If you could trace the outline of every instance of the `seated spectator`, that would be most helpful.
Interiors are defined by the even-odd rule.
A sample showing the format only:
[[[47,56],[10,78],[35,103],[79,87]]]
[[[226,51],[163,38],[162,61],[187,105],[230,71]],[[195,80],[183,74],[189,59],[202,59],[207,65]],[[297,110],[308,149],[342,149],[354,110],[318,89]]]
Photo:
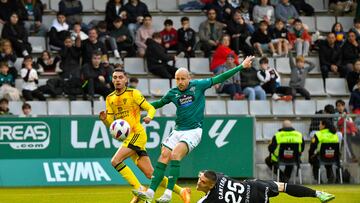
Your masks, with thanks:
[[[164,47],[168,50],[172,50],[177,51],[178,39],[176,28],[175,30],[173,26],[173,21],[170,19],[166,19],[164,22],[164,28],[160,33],[160,34],[162,37],[162,42]]]
[[[0,61],[6,62],[9,68],[9,73],[12,75],[14,79],[17,78],[18,74],[18,72],[16,68],[15,67],[15,63],[17,59],[17,57],[14,51],[10,41],[6,39],[4,39],[0,41]]]
[[[10,16],[10,21],[5,24],[2,31],[2,38],[10,40],[11,43],[15,51],[18,56],[26,56],[30,54],[31,54],[32,49],[31,45],[28,41],[28,36],[26,31],[24,27],[20,22],[19,24],[19,18],[18,14],[14,13]]]
[[[352,32],[354,31],[349,31],[348,33],[348,37],[346,41],[343,45],[341,49],[342,51],[342,57],[341,55],[342,61],[342,65],[344,73],[343,74],[345,78],[349,72],[353,69],[353,65],[357,59],[359,59],[360,50],[359,41],[356,40],[356,33]]]
[[[92,58],[92,55],[94,51],[100,51],[102,54],[102,59],[101,57],[102,62],[107,61],[108,61],[107,52],[107,50],[104,43],[103,43],[99,40],[98,39],[98,32],[95,28],[91,28],[90,30],[89,28],[88,34],[89,38],[86,40],[82,41],[78,38],[77,37],[76,44],[78,47],[81,47],[82,58],[82,62],[83,64],[90,63]]]
[[[146,42],[147,47],[146,51],[145,56],[147,62],[148,70],[155,75],[159,76],[162,78],[166,78],[170,79],[174,78],[177,68],[174,67],[169,65],[168,64],[169,61],[175,61],[177,57],[169,55],[166,53],[166,49],[162,46],[162,39],[160,33],[156,32],[152,35],[152,38],[147,39]]]
[[[112,36],[111,35],[110,31],[107,30],[107,25],[105,21],[100,21],[97,26],[98,30],[98,37],[99,41],[103,43],[105,46],[110,45],[110,47],[114,54],[115,58],[119,59],[120,58],[120,54],[118,49],[116,39]]]
[[[346,37],[346,32],[344,32],[342,24],[338,22],[336,22],[333,26],[331,30],[331,32],[335,34],[336,39],[336,43],[340,46],[342,46],[345,41]]]
[[[115,18],[113,25],[114,29],[110,32],[110,36],[111,36],[116,39],[117,47],[119,52],[124,51],[128,52],[127,53],[126,57],[133,57],[137,54],[136,53],[134,45],[134,41],[126,25],[124,25],[123,21],[121,18],[117,18],[116,20]]]
[[[230,42],[230,36],[226,34],[224,34],[220,39],[220,43],[213,55],[212,58],[210,65],[210,71],[217,73],[218,71],[217,69],[222,67],[226,62],[228,58],[229,54],[231,54],[232,55],[234,59],[234,63],[237,65],[239,65],[238,57],[234,52],[234,51],[229,48]]]
[[[291,0],[291,4],[294,5],[294,6],[299,14],[302,13],[304,13],[305,16],[313,16],[314,14],[314,8],[309,4],[304,1],[306,0]]]
[[[77,37],[79,36],[81,40],[82,41],[88,39],[88,35],[84,32],[81,29],[81,24],[79,23],[75,23],[73,26],[73,30],[70,31],[71,35],[71,38],[75,44],[75,42]]]
[[[230,20],[225,28],[227,33],[231,36],[231,42],[230,46],[232,50],[234,50],[237,55],[239,55],[241,50],[245,56],[247,56],[254,55],[254,51],[252,47],[247,44],[246,40],[250,35],[250,31],[249,33],[247,25],[245,22],[239,11],[238,10],[234,12],[231,22]]]
[[[58,73],[62,71],[60,68],[60,58],[57,56],[56,56],[52,58],[51,53],[48,51],[43,51],[40,57],[37,59],[38,69],[37,71],[40,73],[54,72]]]
[[[210,8],[207,12],[207,20],[206,20],[200,24],[199,29],[199,35],[201,46],[201,50],[204,51],[204,56],[206,57],[210,57],[211,51],[215,49],[216,49],[217,46],[219,42],[219,40],[222,34],[222,30],[224,26],[223,24],[217,21],[216,20],[216,13],[215,9]]]
[[[357,4],[356,1],[352,0],[329,0],[329,10],[334,12],[335,16],[341,16],[345,14],[345,13],[349,13],[352,16],[354,16],[356,9]]]
[[[19,13],[21,21],[24,22],[25,29],[26,29],[28,33],[33,33],[37,36],[45,36],[47,31],[47,29],[42,23],[42,18],[44,7],[41,1],[39,0],[20,0],[18,3]]]
[[[0,99],[0,116],[14,115],[10,112],[9,107],[9,100],[5,98],[1,98],[3,99]]]
[[[5,23],[10,21],[10,18],[12,14],[18,11],[18,8],[17,1],[11,0],[1,0],[0,3],[1,12],[0,13],[0,33]]]
[[[80,63],[81,49],[78,47],[74,46],[70,37],[69,35],[64,41],[64,49],[61,50],[59,56],[60,54],[61,59],[60,60],[60,69],[62,70],[61,74],[60,74],[62,78],[67,79],[73,78],[80,79]]]
[[[281,21],[286,22],[287,25],[293,25],[294,21],[299,18],[299,15],[296,9],[289,1],[290,0],[281,0],[275,7],[275,15],[276,19],[280,19]]]
[[[145,43],[148,38],[151,38],[154,32],[154,30],[152,26],[152,17],[149,15],[145,15],[143,21],[144,21],[141,27],[137,30],[136,35],[135,43],[137,46],[138,51],[138,55],[141,57],[144,57],[146,48],[147,47],[146,43]],[[130,32],[131,34],[131,31]]]
[[[264,57],[262,58],[261,58],[259,62],[260,66],[260,70],[257,72],[257,76],[261,83],[260,83],[265,92],[272,95],[272,99],[276,101],[276,100],[280,100],[291,101],[292,99],[292,88],[285,86],[281,86],[280,83],[281,80],[279,75],[275,68],[273,68],[269,67],[269,65],[268,58]],[[280,97],[279,94],[283,95],[285,95]]]
[[[195,51],[194,51],[196,40],[196,33],[190,26],[189,18],[187,17],[182,17],[181,20],[181,28],[177,30],[178,40],[178,53],[179,53],[183,52],[185,55],[185,57],[195,57]]]
[[[83,9],[82,2],[79,0],[61,0],[59,3],[59,12],[64,14],[66,18],[66,22],[71,28],[75,23],[79,23],[82,24],[82,18],[81,13],[82,15]],[[83,28],[85,27],[83,26],[82,26]]]
[[[328,74],[330,71],[336,74],[340,74],[340,76],[345,77],[344,73],[345,74],[347,74],[344,70],[341,65],[341,48],[336,42],[335,34],[333,33],[328,33],[327,38],[328,39],[319,41],[318,45],[319,47],[319,51],[320,67],[323,79],[325,85],[325,79],[328,78]]]
[[[356,34],[356,40],[359,41],[360,39],[360,19],[356,19],[356,17],[354,20],[354,24],[352,28],[349,30],[352,31]]]
[[[106,76],[106,72],[101,62],[102,54],[104,54],[100,51],[95,50],[92,55],[90,63],[87,63],[82,67],[81,72],[82,77],[83,81],[83,86],[86,93],[90,96],[90,100],[92,101],[94,97],[94,94],[99,94],[104,98],[108,97],[106,96],[111,93],[109,86],[110,81],[107,80]],[[87,97],[84,93],[84,99],[87,100]]]
[[[16,101],[20,100],[20,95],[21,95],[18,89],[14,87],[15,85],[15,80],[9,72],[9,68],[6,62],[0,62],[0,98],[6,98],[10,100]]]
[[[320,123],[321,117],[316,117],[316,115],[311,120],[310,126],[309,129],[309,137],[312,138],[319,129],[319,125]],[[329,115],[327,116],[335,114],[335,109],[334,105],[330,104],[328,104],[323,107],[325,108],[318,111],[314,113],[317,114],[320,114]],[[326,119],[328,119],[332,122],[334,121],[333,117],[329,117]]]
[[[357,81],[360,77],[360,59],[357,59],[354,64],[353,69],[354,70],[348,73],[350,74],[348,74],[346,79],[347,79],[348,88],[350,92],[352,92],[356,86]]]
[[[137,89],[137,88],[139,81],[137,77],[130,77],[128,85],[128,87],[135,89]]]
[[[211,8],[215,9],[216,13],[216,20],[220,22],[225,24],[231,19],[231,15],[233,10],[233,8],[230,3],[226,0],[214,0],[212,4],[207,4],[204,9],[207,10],[208,10]]]
[[[309,48],[310,48],[311,36],[308,32],[304,27],[302,21],[299,19],[297,19],[292,22],[294,22],[293,25],[288,34],[288,37],[290,45],[295,48],[297,56],[304,56],[304,57],[308,56]]]
[[[24,103],[22,106],[22,114],[18,116],[21,117],[34,117],[31,112],[32,111],[31,106],[29,103]]]
[[[350,97],[349,104],[350,112],[352,112],[354,114],[360,114],[360,77],[357,81],[357,83],[352,92]]]
[[[20,72],[23,79],[24,80],[22,88],[22,92],[23,98],[27,101],[31,101],[35,98],[34,97],[42,101],[46,100],[43,94],[38,88],[38,76],[37,72],[33,67],[33,61],[32,57],[29,55],[25,57],[24,58],[24,63],[23,61],[24,66],[21,70]]]
[[[294,99],[296,97],[296,93],[298,93],[302,96],[307,100],[310,100],[311,97],[309,91],[305,89],[305,81],[309,72],[315,68],[315,66],[312,62],[308,61],[307,62],[303,56],[297,56],[296,59],[296,63],[294,63],[293,57],[291,51],[289,55],[290,65],[291,71],[290,86],[293,90],[292,95]],[[304,65],[307,64],[307,66]]]
[[[275,22],[275,18],[274,7],[272,6],[271,5],[269,0],[261,0],[258,5],[254,6],[253,11],[253,19],[255,24],[259,24],[262,20],[263,21],[267,22],[268,25],[273,25]]]
[[[288,31],[285,26],[284,22],[283,22],[280,20],[276,20],[275,27],[274,27],[270,30],[270,34],[272,39],[272,42],[277,51],[278,55],[280,56],[285,55],[283,56],[287,57],[289,50],[289,43],[287,39]]]
[[[127,14],[127,18],[128,28],[130,32],[133,39],[135,39],[135,34],[142,24],[144,24],[145,16],[150,16],[147,5],[139,0],[129,0],[128,3],[126,3],[124,7]],[[151,37],[151,33],[149,37]]]
[[[245,96],[242,92],[240,82],[240,75],[241,74],[237,73],[235,75],[227,80],[220,84],[215,85],[216,91],[218,93],[226,93],[230,95],[232,100],[241,100],[245,98]],[[226,58],[226,59],[225,63],[218,67],[216,70],[215,74],[218,75],[222,73],[227,72],[226,71],[236,67],[238,63],[236,64],[234,59],[238,57],[233,53],[229,53]]]
[[[53,20],[50,30],[48,34],[50,47],[53,50],[60,50],[65,47],[64,46],[63,42],[66,37],[71,35],[70,34],[69,29],[69,25],[65,22],[66,20],[66,18],[64,14],[58,11],[56,19]]]
[[[241,1],[240,6],[236,8],[237,12],[238,10],[239,12],[243,18],[247,26],[248,31],[252,34],[255,30],[255,29],[253,25],[252,17],[251,13],[252,9],[252,4],[251,2],[246,0],[247,1]]]
[[[115,20],[116,19],[120,17],[122,20],[123,18],[124,24],[125,24],[127,17],[127,13],[123,4],[123,0],[109,0],[106,4],[105,16],[105,20],[107,24],[108,29],[111,31],[114,29],[114,25],[113,24]]]
[[[253,67],[249,68],[243,69],[240,71],[241,84],[241,87],[246,97],[247,95],[248,100],[254,100],[257,98],[260,100],[266,100],[266,94],[264,90],[262,88],[260,84],[260,80],[257,77],[257,70]]]
[[[259,25],[259,29],[254,32],[250,40],[254,47],[258,52],[260,56],[263,56],[264,55],[264,51],[266,51],[270,50],[273,56],[277,56],[274,46],[272,42],[271,35],[269,34],[268,27],[267,23],[265,21],[261,21]]]

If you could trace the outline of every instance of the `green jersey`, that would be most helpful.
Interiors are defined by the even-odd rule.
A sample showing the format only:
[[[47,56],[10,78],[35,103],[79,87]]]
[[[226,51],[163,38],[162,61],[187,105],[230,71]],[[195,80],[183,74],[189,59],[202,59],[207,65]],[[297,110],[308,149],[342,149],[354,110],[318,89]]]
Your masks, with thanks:
[[[156,109],[161,107],[171,102],[176,105],[176,130],[188,130],[197,128],[202,127],[202,123],[204,118],[205,98],[204,94],[205,90],[211,87],[213,83],[211,78],[206,79],[196,80],[191,80],[186,90],[181,92],[177,87],[170,89],[165,96],[159,100],[151,103]]]

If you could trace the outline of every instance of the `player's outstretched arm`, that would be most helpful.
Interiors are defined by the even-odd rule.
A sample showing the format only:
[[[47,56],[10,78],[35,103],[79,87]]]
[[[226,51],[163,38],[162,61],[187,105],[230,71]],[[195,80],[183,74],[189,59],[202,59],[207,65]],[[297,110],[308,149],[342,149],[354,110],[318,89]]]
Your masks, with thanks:
[[[224,82],[225,81],[230,78],[235,74],[241,70],[243,68],[250,68],[252,63],[252,60],[256,57],[252,56],[247,56],[242,63],[238,66],[234,68],[216,76],[212,77],[212,79],[213,85]]]
[[[148,101],[144,100],[141,105],[141,108],[145,110],[146,112],[147,110],[147,116],[143,118],[143,121],[147,124],[154,118],[156,111],[156,110]]]

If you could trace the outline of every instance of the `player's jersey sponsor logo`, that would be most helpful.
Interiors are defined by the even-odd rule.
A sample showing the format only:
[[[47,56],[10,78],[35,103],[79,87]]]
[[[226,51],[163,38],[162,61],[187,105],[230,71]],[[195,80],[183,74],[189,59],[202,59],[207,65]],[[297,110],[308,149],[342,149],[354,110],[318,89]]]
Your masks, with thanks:
[[[193,102],[195,98],[194,97],[193,95],[182,95],[178,100],[178,102],[179,106],[184,107],[190,106]]]
[[[51,132],[50,128],[47,123],[40,121],[7,121],[5,122],[0,122],[0,144],[8,144],[12,148],[16,150],[31,149],[43,149],[47,148],[50,142],[50,136]]]

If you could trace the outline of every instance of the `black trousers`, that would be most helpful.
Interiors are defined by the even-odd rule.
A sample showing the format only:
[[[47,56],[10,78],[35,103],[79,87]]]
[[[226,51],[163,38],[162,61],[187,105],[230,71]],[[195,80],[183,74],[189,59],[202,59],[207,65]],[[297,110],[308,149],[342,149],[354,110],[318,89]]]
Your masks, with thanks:
[[[31,44],[27,42],[20,42],[16,40],[12,40],[11,42],[15,51],[17,56],[23,56],[23,51],[25,51],[26,50],[30,55],[32,51],[32,49]]]
[[[313,16],[314,14],[314,9],[311,5],[306,3],[306,2],[302,0],[298,1],[300,0],[294,0],[296,1],[291,1],[291,2],[294,6],[300,15],[300,11],[304,12],[306,16]]]
[[[123,50],[127,52],[127,57],[134,57],[136,55],[136,51],[134,45],[125,43],[117,43],[118,49],[119,52],[123,51]]]
[[[31,101],[35,98],[39,99],[41,101],[45,101],[46,99],[43,94],[40,90],[36,89],[32,91],[28,90],[24,90],[23,88],[22,92],[23,98],[27,101]]]
[[[283,182],[288,182],[289,178],[290,179],[292,171],[293,171],[293,166],[286,166],[284,171],[281,171],[280,169],[280,181]],[[271,156],[270,154],[265,160],[266,165],[272,170],[272,167],[274,167],[274,174],[277,175],[277,168],[278,170],[277,162],[272,161]]]
[[[292,95],[292,88],[285,86],[280,86],[276,87],[276,81],[274,80],[270,80],[270,81],[262,85],[262,87],[266,93],[273,94],[275,93],[285,95]]]
[[[178,45],[178,53],[183,52],[185,53],[185,57],[189,58],[190,57],[195,57],[195,52],[192,46],[192,49],[189,51],[187,51],[187,48],[189,47],[185,46],[185,44],[179,42]]]
[[[296,97],[296,93],[298,93],[306,99],[304,100],[310,100],[311,98],[309,91],[307,90],[303,87],[293,87],[292,90],[292,96],[294,100]]]
[[[111,92],[110,88],[107,87],[105,83],[100,82],[100,81],[92,79],[89,79],[86,87],[86,91],[92,98],[96,92],[96,94],[100,94],[102,97],[106,98]]]
[[[318,180],[318,171],[320,166],[319,163],[318,157],[316,155],[309,158],[309,162],[312,166],[313,173],[315,181],[316,180]],[[334,176],[333,170],[332,169],[332,165],[325,165],[327,178],[328,179],[328,183],[333,183],[335,179]]]
[[[201,45],[200,47],[201,49],[204,53],[204,57],[210,57],[211,55],[211,51],[215,50],[217,47],[218,46],[214,46],[207,42],[203,41],[201,41]]]
[[[177,68],[169,65],[167,64],[160,64],[162,65],[157,65],[149,67],[149,71],[155,75],[160,76],[162,78],[173,79],[177,70]]]
[[[246,43],[244,39],[242,39],[239,37],[235,38],[232,38],[231,41],[231,48],[234,50],[236,54],[240,54],[240,51],[242,51],[246,57],[247,56],[254,55],[255,53],[253,48]]]

